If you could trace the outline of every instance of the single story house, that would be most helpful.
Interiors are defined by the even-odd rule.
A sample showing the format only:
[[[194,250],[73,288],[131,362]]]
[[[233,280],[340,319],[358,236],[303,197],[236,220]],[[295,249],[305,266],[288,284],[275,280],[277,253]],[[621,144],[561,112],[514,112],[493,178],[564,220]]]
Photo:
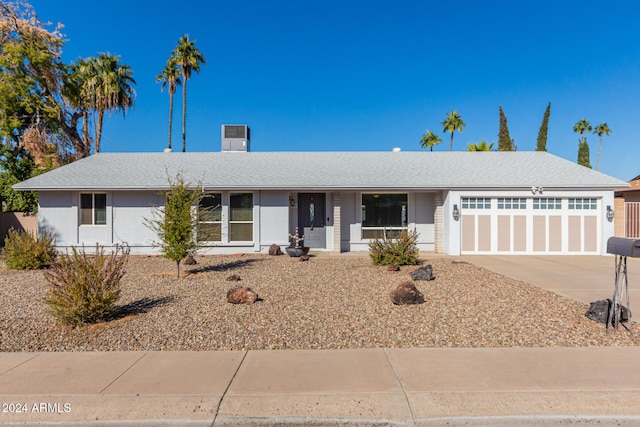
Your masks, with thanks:
[[[297,226],[306,246],[322,250],[339,252],[368,251],[368,243],[385,231],[392,233],[405,229],[417,230],[419,250],[453,255],[468,254],[606,254],[606,240],[614,234],[613,214],[614,189],[629,186],[625,182],[544,152],[257,152],[224,150],[219,152],[99,153],[14,185],[15,190],[36,190],[39,195],[39,230],[50,230],[60,250],[73,246],[94,247],[96,243],[109,248],[126,242],[134,254],[158,253],[152,244],[157,236],[143,224],[152,214],[153,206],[162,206],[169,181],[180,173],[188,183],[201,183],[206,193],[201,204],[212,209],[200,218],[201,228],[208,230],[201,253],[265,252],[272,243],[287,246]]]
[[[629,188],[624,188],[616,189],[614,193],[615,197],[614,205],[615,213],[615,235],[618,237],[623,237],[627,238],[640,239],[640,175],[629,181]]]

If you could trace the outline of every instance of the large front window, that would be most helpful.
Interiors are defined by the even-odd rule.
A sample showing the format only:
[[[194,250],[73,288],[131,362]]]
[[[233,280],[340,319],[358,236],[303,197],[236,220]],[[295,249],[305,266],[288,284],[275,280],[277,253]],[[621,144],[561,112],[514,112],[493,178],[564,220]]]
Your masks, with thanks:
[[[362,239],[373,239],[382,237],[385,232],[388,237],[395,237],[408,226],[407,207],[407,194],[362,194]]]
[[[229,212],[230,216],[229,221],[229,241],[253,241],[253,193],[230,193],[230,199]]]
[[[198,217],[198,222],[197,237],[198,241],[218,242],[222,240],[222,214],[221,193],[206,193],[199,202]]]
[[[80,193],[80,225],[106,225],[106,194],[102,193]]]

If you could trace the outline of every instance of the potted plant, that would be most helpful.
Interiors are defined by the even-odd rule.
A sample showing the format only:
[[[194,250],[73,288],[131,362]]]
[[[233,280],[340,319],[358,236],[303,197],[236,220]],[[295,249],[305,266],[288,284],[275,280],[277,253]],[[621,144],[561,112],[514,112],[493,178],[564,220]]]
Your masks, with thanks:
[[[304,235],[300,236],[298,227],[296,227],[293,235],[289,233],[290,246],[286,247],[285,249],[288,255],[292,257],[299,257],[305,255],[309,252],[309,247],[303,246],[304,240]]]

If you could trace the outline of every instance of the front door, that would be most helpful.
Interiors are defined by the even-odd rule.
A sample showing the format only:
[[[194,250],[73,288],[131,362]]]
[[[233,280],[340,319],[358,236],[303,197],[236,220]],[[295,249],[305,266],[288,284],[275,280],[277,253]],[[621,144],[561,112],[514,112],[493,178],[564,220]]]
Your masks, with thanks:
[[[298,226],[301,232],[305,236],[303,245],[313,248],[326,248],[325,215],[325,193],[298,193]]]

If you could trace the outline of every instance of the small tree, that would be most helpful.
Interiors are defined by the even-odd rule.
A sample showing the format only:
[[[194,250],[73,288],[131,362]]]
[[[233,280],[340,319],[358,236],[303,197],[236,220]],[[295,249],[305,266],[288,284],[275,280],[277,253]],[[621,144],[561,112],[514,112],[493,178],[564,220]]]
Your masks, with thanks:
[[[169,178],[170,189],[165,193],[165,207],[155,207],[152,219],[145,219],[145,225],[157,234],[159,240],[153,242],[154,247],[159,247],[164,257],[176,262],[177,268],[177,277],[180,278],[180,262],[189,255],[194,255],[197,251],[197,243],[195,233],[198,221],[198,217],[193,210],[197,208],[202,197],[202,189],[199,183],[194,189],[184,179],[182,175],[178,174],[174,182]]]
[[[539,131],[537,139],[537,144],[536,151],[547,151],[546,145],[547,143],[548,124],[550,115],[550,102],[549,102],[544,114],[542,122]]]
[[[588,144],[585,137],[584,137],[584,141],[579,142],[578,156],[577,163],[588,168],[592,168],[590,162],[590,153]]]
[[[499,106],[499,130],[498,151],[514,151],[514,145],[513,141],[510,136],[507,123],[507,118],[503,111],[501,106]]]

